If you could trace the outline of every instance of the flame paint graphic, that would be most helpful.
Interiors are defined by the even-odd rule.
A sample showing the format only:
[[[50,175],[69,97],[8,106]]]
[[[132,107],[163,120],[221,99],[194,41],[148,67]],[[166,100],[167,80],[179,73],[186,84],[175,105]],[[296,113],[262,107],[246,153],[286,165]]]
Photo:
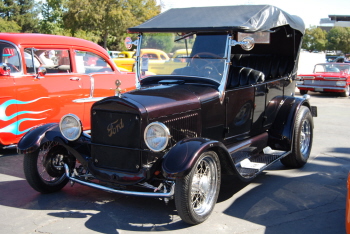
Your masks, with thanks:
[[[23,104],[27,104],[32,103],[44,98],[49,98],[47,97],[42,97],[29,101],[26,102],[13,99],[7,101],[0,105],[0,120],[5,121],[7,121],[17,117],[18,116],[25,114],[40,114],[50,110],[52,109],[49,109],[41,111],[21,111],[13,114],[9,116],[6,115],[6,109],[11,105],[16,104],[18,105]],[[38,118],[40,119],[34,118],[25,118],[17,121],[8,125],[3,128],[0,129],[0,133],[11,133],[15,135],[20,135],[30,130],[32,127],[27,129],[23,131],[20,131],[19,128],[20,124],[25,121],[33,121],[45,119],[46,118]]]

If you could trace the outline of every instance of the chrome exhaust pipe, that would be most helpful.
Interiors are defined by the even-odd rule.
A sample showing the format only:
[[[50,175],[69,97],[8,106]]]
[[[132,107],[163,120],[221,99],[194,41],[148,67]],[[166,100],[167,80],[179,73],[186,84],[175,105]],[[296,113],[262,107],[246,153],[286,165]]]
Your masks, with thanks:
[[[174,192],[175,184],[172,184],[172,185],[169,192],[160,193],[156,192],[145,192],[129,191],[114,189],[109,187],[94,183],[86,181],[81,180],[77,178],[70,176],[68,164],[64,164],[65,172],[66,175],[71,181],[94,188],[102,190],[108,192],[126,195],[139,196],[147,197],[164,198],[171,198],[174,194]]]

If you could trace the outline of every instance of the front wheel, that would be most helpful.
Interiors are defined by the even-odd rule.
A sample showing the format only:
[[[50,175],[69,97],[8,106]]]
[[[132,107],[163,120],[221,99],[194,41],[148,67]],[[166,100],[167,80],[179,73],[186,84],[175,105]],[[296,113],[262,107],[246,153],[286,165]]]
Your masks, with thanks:
[[[299,110],[295,121],[293,138],[292,153],[287,156],[281,159],[282,164],[288,167],[299,168],[305,165],[309,157],[311,151],[313,136],[313,121],[310,109],[302,105]]]
[[[45,142],[39,149],[31,153],[25,154],[23,164],[25,177],[30,186],[37,191],[43,193],[50,193],[55,192],[60,190],[68,183],[68,179],[65,174],[64,166],[65,162],[71,169],[75,166],[75,158],[69,154],[67,150],[56,142]]]
[[[300,94],[303,95],[307,94],[308,92],[308,90],[299,90]]]
[[[203,153],[202,153],[188,175],[183,178],[176,179],[175,194],[175,203],[178,213],[182,220],[190,224],[197,224],[201,223],[207,219],[211,213],[217,200],[219,192],[221,179],[221,173],[220,162],[217,154],[213,151],[208,151]]]

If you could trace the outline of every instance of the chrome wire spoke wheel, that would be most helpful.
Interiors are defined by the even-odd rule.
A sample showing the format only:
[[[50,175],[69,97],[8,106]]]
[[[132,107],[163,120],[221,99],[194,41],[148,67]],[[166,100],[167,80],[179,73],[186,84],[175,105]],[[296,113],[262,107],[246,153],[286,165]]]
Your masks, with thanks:
[[[213,159],[209,157],[204,157],[200,162],[197,167],[197,169],[192,181],[191,195],[192,205],[195,212],[199,215],[206,213],[210,209],[213,202],[214,195],[216,192],[216,186],[218,178],[216,165]]]
[[[303,155],[304,155],[308,152],[311,140],[311,125],[308,119],[304,119],[304,120],[302,124],[300,140],[300,150]]]
[[[33,152],[28,153],[24,155],[23,166],[26,179],[30,186],[37,191],[43,193],[50,193],[55,192],[60,190],[67,184],[68,180],[65,174],[64,165],[66,163],[70,169],[74,168],[76,160],[64,147],[57,142],[48,141],[42,144],[38,149]]]
[[[213,151],[207,151],[202,153],[192,167],[190,172],[184,177],[180,177],[176,179],[175,194],[175,202],[176,208],[182,220],[190,224],[198,224],[206,220],[210,215],[214,207],[217,200],[220,188],[221,178],[221,169],[218,155]]]
[[[295,168],[299,168],[305,165],[310,155],[311,150],[312,146],[313,136],[313,120],[310,109],[305,106],[301,106],[299,110],[295,119],[294,125],[293,140],[291,147],[291,151],[289,155],[281,159],[282,164],[288,167]]]
[[[63,164],[64,166],[63,157],[65,157],[61,154],[52,154],[51,149],[52,149],[59,144],[56,142],[46,142],[40,149],[38,156],[37,165],[38,172],[42,180],[46,183],[59,183],[65,179],[64,169]],[[53,176],[52,170],[56,170],[56,174],[58,171],[60,175],[56,176]]]

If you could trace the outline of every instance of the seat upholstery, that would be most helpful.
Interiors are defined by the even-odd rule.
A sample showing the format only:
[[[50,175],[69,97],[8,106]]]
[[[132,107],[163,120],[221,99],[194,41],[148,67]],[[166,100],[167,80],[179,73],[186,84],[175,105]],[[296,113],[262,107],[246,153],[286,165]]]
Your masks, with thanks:
[[[288,75],[292,72],[294,64],[292,56],[269,55],[259,54],[233,54],[231,60],[232,66],[238,67],[239,66],[244,67],[251,68],[255,70],[260,71],[264,74],[266,79],[273,79],[283,77]]]
[[[253,85],[264,81],[265,77],[263,73],[260,71],[255,70],[250,68],[238,66],[231,66],[230,69],[228,79],[227,88],[229,89],[237,87],[249,85]]]

